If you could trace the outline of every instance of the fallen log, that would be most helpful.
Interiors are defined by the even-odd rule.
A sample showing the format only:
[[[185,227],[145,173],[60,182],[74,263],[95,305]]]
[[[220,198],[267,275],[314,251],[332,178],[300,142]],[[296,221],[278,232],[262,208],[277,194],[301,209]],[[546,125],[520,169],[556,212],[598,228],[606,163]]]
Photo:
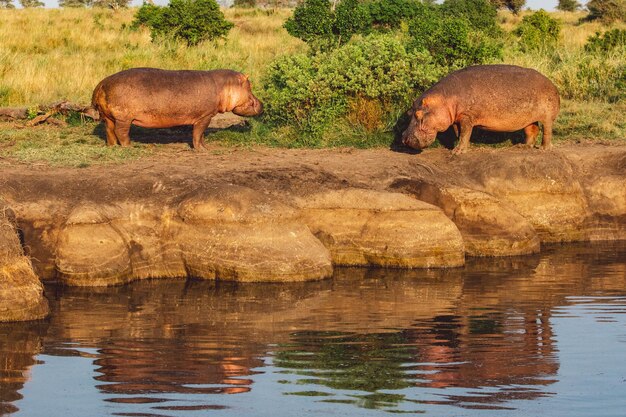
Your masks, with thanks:
[[[13,108],[7,107],[5,108],[0,108],[0,119],[26,119],[28,116],[28,108]]]

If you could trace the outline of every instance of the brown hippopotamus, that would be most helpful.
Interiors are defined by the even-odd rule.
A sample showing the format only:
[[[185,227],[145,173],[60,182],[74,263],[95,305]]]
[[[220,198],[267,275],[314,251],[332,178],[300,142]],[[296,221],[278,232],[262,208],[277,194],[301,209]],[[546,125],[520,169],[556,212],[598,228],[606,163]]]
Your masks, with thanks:
[[[217,113],[232,112],[241,116],[254,116],[262,113],[262,104],[252,93],[250,83],[246,75],[230,70],[195,71],[189,70],[165,70],[153,68],[133,68],[112,75],[102,80],[95,88],[92,98],[92,104],[99,112],[106,125],[107,145],[114,145],[119,142],[123,146],[128,146],[130,142],[129,132],[131,124],[148,128],[162,128],[186,125],[193,125],[193,147],[198,150],[205,146],[203,135],[211,120]]]
[[[465,152],[469,147],[470,136],[474,127],[497,132],[510,132],[524,129],[526,145],[533,147],[539,132],[538,122],[542,124],[543,130],[542,148],[551,148],[552,127],[560,108],[560,97],[557,89],[550,80],[535,70],[511,65],[481,65],[470,67],[450,73],[420,96],[413,104],[410,123],[402,136],[403,144],[418,149],[423,149],[433,143],[438,132],[446,131],[452,124],[459,139],[458,145],[454,148],[453,153],[458,154]]]

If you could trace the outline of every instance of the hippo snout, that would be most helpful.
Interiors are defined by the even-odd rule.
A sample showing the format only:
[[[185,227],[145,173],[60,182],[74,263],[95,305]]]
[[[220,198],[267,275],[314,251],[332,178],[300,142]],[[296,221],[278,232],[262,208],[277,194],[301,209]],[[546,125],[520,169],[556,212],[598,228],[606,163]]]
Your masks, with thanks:
[[[258,116],[262,115],[264,111],[264,107],[261,101],[257,99],[255,102],[254,107],[257,117]]]

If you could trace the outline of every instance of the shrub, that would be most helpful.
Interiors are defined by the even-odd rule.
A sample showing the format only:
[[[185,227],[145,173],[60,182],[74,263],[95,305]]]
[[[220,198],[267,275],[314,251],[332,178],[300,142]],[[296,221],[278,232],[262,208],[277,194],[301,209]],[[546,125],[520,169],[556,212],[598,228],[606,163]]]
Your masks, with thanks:
[[[338,36],[338,44],[342,44],[348,42],[353,35],[359,33],[364,33],[368,31],[372,24],[370,12],[367,6],[357,0],[342,0],[337,6],[335,10],[335,16],[333,28],[333,32]]]
[[[284,27],[290,35],[302,40],[316,49],[327,49],[333,41],[333,35],[334,15],[331,9],[331,3],[327,0],[306,0],[295,9],[292,17],[285,22]]]
[[[383,29],[395,29],[400,27],[401,22],[411,20],[425,6],[417,0],[375,0],[367,4],[371,18],[371,22],[375,27]]]
[[[626,0],[590,0],[586,6],[589,11],[589,14],[586,20],[599,20],[605,23],[611,23],[619,20],[626,21]]]
[[[561,27],[561,23],[552,17],[542,9],[532,14],[525,16],[519,26],[514,32],[519,38],[519,46],[523,51],[551,49],[555,47],[559,39]]]
[[[226,21],[215,0],[172,0],[167,7],[161,7],[144,3],[138,11],[132,24],[133,27],[146,26],[150,29],[153,41],[158,38],[169,37],[184,41],[191,46],[206,40],[213,40],[225,37],[229,31],[234,25],[230,22]]]
[[[324,133],[331,123],[340,119],[359,124],[370,130],[394,123],[399,113],[405,110],[417,91],[421,91],[438,79],[441,74],[427,53],[408,50],[401,40],[391,35],[369,35],[328,52],[319,53],[313,56],[304,54],[282,57],[271,64],[263,82],[265,94],[265,120],[274,125],[290,125],[300,132],[309,145],[320,145]],[[367,110],[367,114],[359,115],[359,110]]]
[[[257,4],[256,0],[234,0],[233,5],[233,7],[248,8],[252,8],[256,7]]]
[[[597,32],[594,36],[589,37],[585,46],[585,50],[589,52],[605,52],[605,53],[618,48],[626,48],[626,29],[617,29],[617,28],[603,33]]]
[[[449,70],[461,68],[469,65],[482,64],[501,57],[502,49],[502,44],[498,39],[473,28],[467,18],[443,15],[436,9],[425,8],[409,25],[409,33],[411,37],[410,46],[415,49],[429,52],[435,62]]]
[[[559,0],[558,2],[557,9],[563,11],[573,12],[581,8],[581,4],[576,0]]]
[[[601,59],[597,59],[592,56],[586,56],[578,64],[578,68],[576,74],[576,80],[581,88],[581,99],[599,98],[608,102],[617,102],[626,100],[626,64],[623,63],[607,62]]]
[[[93,7],[108,8],[114,10],[118,10],[121,8],[126,8],[130,2],[132,0],[93,0],[92,3]]]
[[[474,29],[494,34],[499,34],[500,30],[497,24],[497,12],[495,6],[486,0],[445,0],[442,6],[443,14],[457,18],[465,18]]]
[[[331,10],[331,3],[327,0],[306,0],[296,8],[292,17],[285,22],[284,26],[289,34],[302,40],[311,46],[313,50],[328,50],[348,42],[354,34],[367,32],[371,26],[371,19],[367,5],[355,0],[342,0],[337,6],[335,10]]]
[[[43,7],[44,5],[44,3],[42,1],[38,0],[20,0],[20,4],[21,4],[23,8],[30,8]]]

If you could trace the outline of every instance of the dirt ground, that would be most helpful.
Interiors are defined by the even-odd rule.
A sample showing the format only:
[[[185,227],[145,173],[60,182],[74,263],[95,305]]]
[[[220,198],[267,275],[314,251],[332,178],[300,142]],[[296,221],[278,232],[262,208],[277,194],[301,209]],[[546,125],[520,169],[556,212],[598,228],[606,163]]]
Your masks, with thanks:
[[[97,165],[81,168],[54,167],[43,164],[22,163],[3,159],[0,171],[0,193],[10,201],[19,202],[44,199],[61,200],[70,204],[86,199],[97,201],[144,199],[161,201],[173,198],[202,186],[227,183],[245,186],[269,194],[286,194],[305,195],[324,189],[339,189],[352,187],[383,190],[404,179],[425,180],[474,188],[475,176],[470,173],[495,164],[501,165],[503,160],[522,158],[525,163],[524,170],[532,177],[534,171],[559,169],[564,157],[584,171],[586,166],[592,164],[595,177],[626,169],[626,146],[619,144],[580,143],[560,145],[549,151],[514,146],[505,148],[473,147],[468,153],[453,157],[448,149],[440,148],[428,149],[419,154],[385,149],[360,150],[356,149],[283,149],[262,147],[240,148],[213,144],[204,152],[191,151],[183,144],[166,145],[153,155],[129,162]],[[511,170],[516,171],[519,167],[511,166]],[[527,161],[541,162],[536,165]],[[605,159],[603,163],[593,163]]]

